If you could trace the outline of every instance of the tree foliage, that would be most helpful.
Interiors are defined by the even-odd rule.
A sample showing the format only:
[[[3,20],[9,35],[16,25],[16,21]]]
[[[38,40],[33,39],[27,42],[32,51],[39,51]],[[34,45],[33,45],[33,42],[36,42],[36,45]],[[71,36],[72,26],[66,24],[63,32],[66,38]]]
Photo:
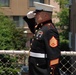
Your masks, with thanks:
[[[55,1],[59,3],[57,4],[59,4],[61,9],[64,9],[67,4],[68,4],[69,0],[56,0]]]
[[[69,32],[69,12],[67,8],[66,8],[62,10],[60,10],[62,11],[58,13],[58,17],[60,21],[55,25],[60,26],[60,28],[62,31],[60,34],[62,35],[64,39],[68,39],[68,36],[67,36]]]
[[[27,39],[24,33],[23,34],[24,30],[20,28],[19,28],[17,29],[16,30],[13,34],[14,35],[13,39],[14,47],[17,51],[18,50],[22,49],[20,50],[24,49],[25,51],[26,47],[26,44],[25,46]]]
[[[59,13],[58,11],[57,17],[59,18],[59,22],[55,24],[58,26],[60,26],[60,29],[63,31],[60,33],[63,37],[63,39],[68,39],[68,35],[67,37],[69,30],[69,8],[65,6],[69,5],[68,4],[68,1],[70,0],[54,0],[57,1],[60,5],[61,9]]]
[[[0,14],[0,50],[6,50],[17,49],[21,50],[19,49],[25,49],[26,48],[25,45],[26,41],[26,37],[24,36],[23,29],[17,29],[16,26],[12,20],[10,20],[10,18],[6,16],[5,16],[2,14]]]
[[[26,48],[25,44],[26,42],[26,38],[23,32],[23,29],[19,28],[21,29],[17,29],[15,23],[11,20],[10,19],[10,18],[1,13],[0,14],[0,50],[13,50],[11,49],[15,50],[19,50],[24,49]],[[10,75],[10,74],[14,75],[18,75],[18,71],[14,68],[16,68],[16,65],[11,63],[15,63],[17,60],[16,56],[14,59],[11,55],[11,58],[10,55],[0,54],[0,62],[1,60],[0,65],[0,74],[3,75]]]
[[[69,0],[54,0],[57,1],[59,3],[60,7],[60,12],[57,13],[57,17],[59,18],[59,22],[55,24],[59,27],[60,27],[61,32],[60,33],[60,46],[61,50],[69,50],[68,43],[69,43],[68,39],[69,27],[69,8],[65,6],[67,6],[69,2]],[[63,47],[64,47],[64,48],[63,49]]]
[[[13,22],[10,22],[9,18],[8,18],[5,16],[1,14],[0,17],[0,49],[7,49],[5,50],[9,49],[13,49],[13,45],[14,45],[12,41],[13,33],[14,28],[15,30]]]

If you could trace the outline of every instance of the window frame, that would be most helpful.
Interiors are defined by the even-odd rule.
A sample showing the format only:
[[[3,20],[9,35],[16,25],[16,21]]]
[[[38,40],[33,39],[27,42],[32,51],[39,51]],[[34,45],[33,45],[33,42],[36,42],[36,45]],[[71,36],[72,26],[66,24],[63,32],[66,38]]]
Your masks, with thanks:
[[[23,21],[23,16],[12,16],[12,19],[15,23],[17,28],[18,27],[23,27],[23,26],[25,23],[24,19]]]
[[[35,7],[33,6],[35,5],[32,3],[37,0],[30,0],[29,1],[29,7]],[[46,1],[44,0],[40,0],[36,2],[44,3]],[[31,3],[30,1],[31,1],[32,1]]]
[[[10,5],[10,0],[0,0],[0,6],[3,7],[9,7]]]

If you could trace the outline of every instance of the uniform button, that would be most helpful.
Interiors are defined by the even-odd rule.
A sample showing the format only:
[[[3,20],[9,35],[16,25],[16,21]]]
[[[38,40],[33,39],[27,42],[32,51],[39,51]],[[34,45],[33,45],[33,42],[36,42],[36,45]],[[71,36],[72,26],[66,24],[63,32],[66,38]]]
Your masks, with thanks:
[[[35,34],[34,35],[35,37]]]
[[[41,26],[43,25],[42,23]]]
[[[53,70],[53,68],[50,69]]]
[[[37,62],[37,66],[39,66],[39,64]]]
[[[52,74],[52,72],[49,73]]]
[[[31,40],[34,41],[34,39]]]
[[[50,25],[50,24],[51,23],[47,24]]]
[[[36,32],[38,31],[37,29]]]
[[[37,28],[37,25],[34,27]]]
[[[30,45],[32,46],[32,42]]]
[[[41,29],[40,27],[39,29]]]
[[[36,38],[37,40],[39,39],[37,38]]]

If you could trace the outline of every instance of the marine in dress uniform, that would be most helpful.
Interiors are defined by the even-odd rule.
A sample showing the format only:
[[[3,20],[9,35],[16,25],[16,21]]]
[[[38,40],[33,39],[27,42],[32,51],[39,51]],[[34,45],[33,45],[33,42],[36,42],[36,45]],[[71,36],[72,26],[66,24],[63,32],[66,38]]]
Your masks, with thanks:
[[[34,11],[30,11],[24,18],[24,19],[27,23],[29,27],[29,28],[34,35],[32,39],[31,47],[29,57],[29,75],[60,75],[59,70],[59,66],[58,68],[59,63],[59,59],[61,55],[60,53],[59,44],[59,35],[57,30],[52,22],[51,17],[49,16],[51,16],[49,12],[52,12],[53,10],[53,6],[45,4],[40,3],[38,2],[34,2],[34,3],[36,10]]]

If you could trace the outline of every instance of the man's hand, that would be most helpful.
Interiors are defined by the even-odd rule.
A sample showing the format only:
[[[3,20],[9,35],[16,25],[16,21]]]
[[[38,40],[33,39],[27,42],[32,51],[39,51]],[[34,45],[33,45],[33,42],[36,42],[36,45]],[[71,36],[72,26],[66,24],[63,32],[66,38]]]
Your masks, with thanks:
[[[35,11],[31,11],[27,13],[27,18],[31,19],[35,17],[36,13],[33,12]]]

